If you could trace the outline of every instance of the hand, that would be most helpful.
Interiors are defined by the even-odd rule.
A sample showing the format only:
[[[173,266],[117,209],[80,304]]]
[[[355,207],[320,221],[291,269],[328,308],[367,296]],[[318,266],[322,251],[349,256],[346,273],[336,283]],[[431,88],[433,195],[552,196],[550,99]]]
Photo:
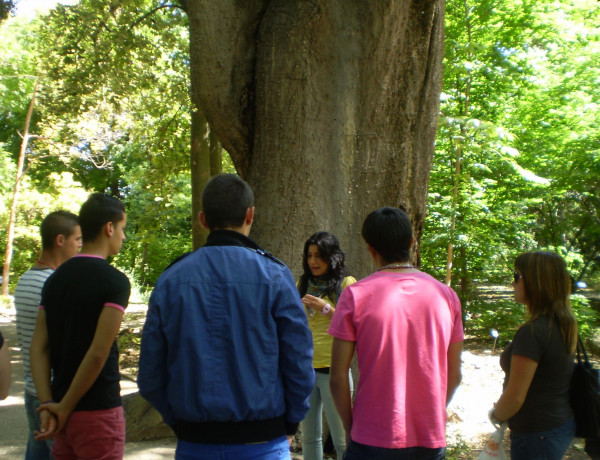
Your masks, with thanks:
[[[55,427],[53,431],[53,434],[60,432],[64,427],[72,411],[64,407],[64,404],[60,403],[53,402],[49,402],[44,404],[41,404],[37,410],[41,414],[45,412],[49,412],[53,417],[55,421]]]
[[[488,415],[489,419],[494,427],[497,428],[497,429],[502,427],[503,423],[507,423],[505,422],[503,422],[496,418],[495,413],[494,414],[495,407],[494,407],[489,411]]]
[[[34,439],[37,441],[41,441],[49,439],[56,433],[56,429],[58,425],[56,417],[48,410],[40,410],[40,431],[34,430]]]
[[[302,303],[307,307],[318,312],[322,312],[321,311],[327,304],[324,300],[318,297],[308,294],[306,294],[302,299]]]
[[[286,437],[288,441],[290,448],[291,448],[294,437],[293,435],[286,435]]]

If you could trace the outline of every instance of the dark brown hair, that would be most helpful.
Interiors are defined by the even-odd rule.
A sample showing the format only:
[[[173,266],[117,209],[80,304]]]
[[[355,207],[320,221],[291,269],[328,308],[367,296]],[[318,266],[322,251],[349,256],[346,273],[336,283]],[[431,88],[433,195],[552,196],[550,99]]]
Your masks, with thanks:
[[[79,225],[79,221],[78,216],[70,212],[62,210],[52,212],[45,217],[42,222],[40,228],[42,243],[42,249],[53,249],[57,236],[62,234],[66,238],[70,237],[75,231],[75,227]]]
[[[577,323],[570,306],[571,281],[565,262],[561,256],[552,252],[537,251],[520,254],[515,261],[515,268],[522,274],[527,307],[531,321],[543,315],[547,315],[552,323],[556,323],[560,330],[566,348],[571,354],[575,351],[577,340]]]

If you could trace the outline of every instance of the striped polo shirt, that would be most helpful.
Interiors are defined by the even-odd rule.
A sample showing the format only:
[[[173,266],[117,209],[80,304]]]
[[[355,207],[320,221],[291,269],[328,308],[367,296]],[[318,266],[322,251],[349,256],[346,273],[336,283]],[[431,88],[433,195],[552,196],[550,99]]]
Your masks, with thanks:
[[[30,362],[30,345],[35,326],[38,311],[41,299],[41,292],[46,280],[54,271],[48,268],[31,268],[20,277],[15,290],[14,299],[16,310],[17,333],[18,343],[21,348],[23,363],[25,386],[25,390],[36,397],[36,392],[31,373]]]

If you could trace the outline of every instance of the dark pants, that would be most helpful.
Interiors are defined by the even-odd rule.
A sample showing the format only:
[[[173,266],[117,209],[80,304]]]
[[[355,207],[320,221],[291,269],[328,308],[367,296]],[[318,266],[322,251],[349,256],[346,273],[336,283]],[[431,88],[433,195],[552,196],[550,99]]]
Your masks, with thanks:
[[[441,460],[445,459],[446,448],[434,448],[416,447],[392,449],[370,446],[351,441],[351,442],[344,455],[344,460]]]
[[[564,454],[570,445],[574,437],[575,431],[575,424],[573,419],[568,422],[552,429],[539,432],[523,433],[515,433],[511,431],[510,437],[511,441],[511,460],[561,460]]]
[[[176,460],[290,460],[290,444],[285,436],[280,437],[268,442],[248,444],[208,444],[194,443],[178,440],[175,455]]]

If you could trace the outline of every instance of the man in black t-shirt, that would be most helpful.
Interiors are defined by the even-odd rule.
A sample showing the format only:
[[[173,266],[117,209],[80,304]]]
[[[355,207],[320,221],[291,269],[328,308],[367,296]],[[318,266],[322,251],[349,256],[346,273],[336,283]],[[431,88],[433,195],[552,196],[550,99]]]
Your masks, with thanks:
[[[39,400],[42,428],[36,435],[36,439],[54,438],[52,453],[55,458],[83,458],[122,459],[125,439],[125,423],[120,394],[117,341],[115,341],[130,294],[130,283],[126,276],[108,263],[107,258],[118,253],[125,238],[126,213],[123,204],[117,199],[101,194],[92,194],[82,206],[79,217],[83,240],[83,245],[80,254],[64,263],[49,277],[43,288],[41,304],[31,345],[31,369]]]

